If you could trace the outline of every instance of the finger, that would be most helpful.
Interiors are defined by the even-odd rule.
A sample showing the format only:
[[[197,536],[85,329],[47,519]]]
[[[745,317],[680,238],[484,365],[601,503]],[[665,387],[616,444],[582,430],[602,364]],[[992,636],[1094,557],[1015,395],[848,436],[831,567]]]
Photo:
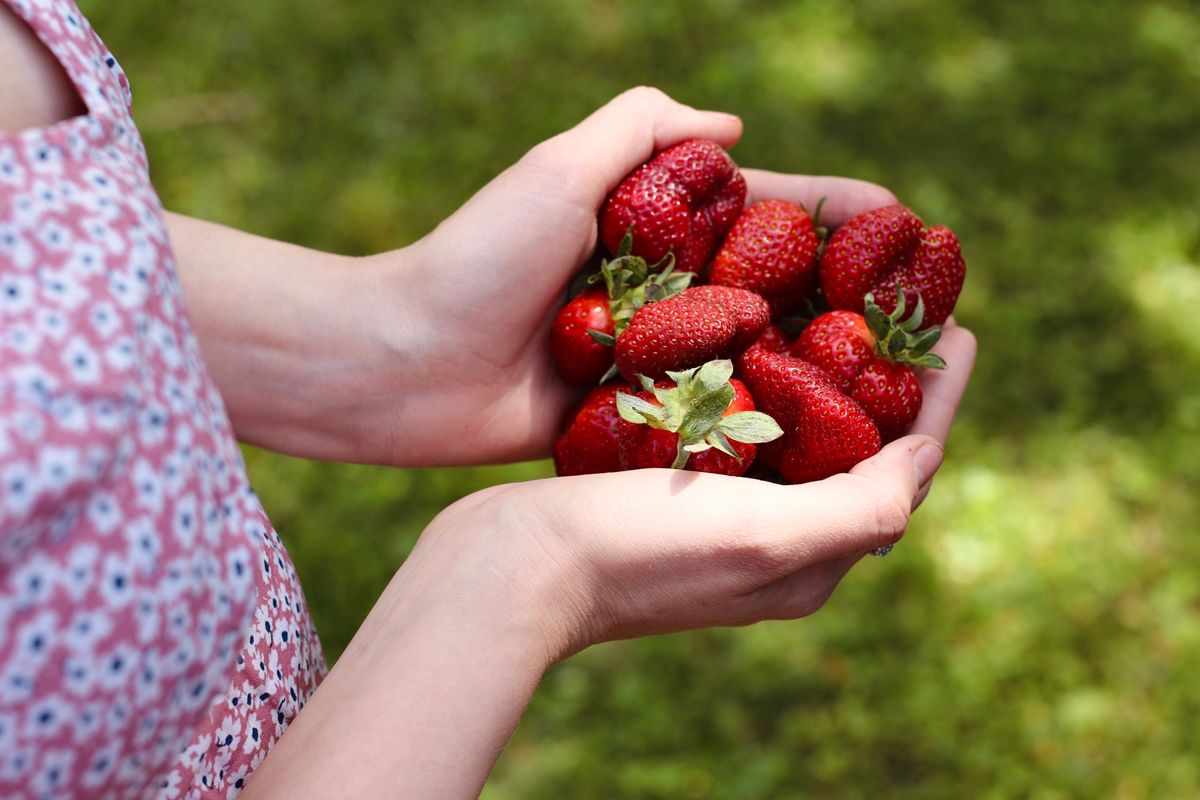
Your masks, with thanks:
[[[926,482],[942,460],[941,444],[925,436],[907,436],[893,442],[849,471],[817,482],[791,486],[722,475],[675,470],[655,469],[555,478],[557,492],[567,492],[560,503],[534,503],[547,531],[577,531],[581,521],[623,520],[631,536],[612,538],[608,527],[594,535],[571,536],[571,546],[587,549],[590,540],[607,540],[612,547],[629,549],[616,561],[656,565],[668,563],[686,564],[700,557],[722,561],[729,576],[750,586],[761,586],[810,565],[861,554],[896,542],[904,533],[921,483]],[[600,561],[612,561],[616,554],[610,552]],[[522,487],[536,490],[539,481]]]
[[[604,198],[625,176],[647,160],[657,151],[689,138],[708,138],[727,148],[735,144],[742,132],[742,120],[731,114],[696,109],[678,102],[659,90],[648,87],[638,87],[622,93],[569,130],[547,141],[537,148],[539,156],[564,167],[558,174],[572,176],[576,185],[588,192],[584,202],[597,207]]]
[[[793,175],[754,169],[741,169],[748,186],[747,205],[766,199],[783,199],[801,204],[813,214],[823,197],[819,222],[830,227],[836,227],[852,217],[878,207],[895,204],[897,200],[894,194],[882,186],[865,181],[842,177]]]
[[[803,527],[820,533],[804,548],[804,556],[813,563],[866,552],[894,543],[905,531],[921,485],[928,482],[941,464],[944,453],[940,443],[928,437],[909,435],[893,441],[873,456],[857,464],[847,473],[838,474],[824,480],[790,487],[792,506],[782,510],[793,522],[785,537],[794,536],[798,520],[803,520]]]
[[[972,371],[977,351],[977,343],[973,334],[950,319],[944,327],[941,338],[932,350],[947,362],[946,370],[927,369],[921,370],[920,379],[923,395],[921,410],[912,428],[912,432],[932,437],[940,442],[945,443]]]
[[[791,529],[780,542],[785,546],[802,519],[802,528],[816,532],[800,548],[798,554],[812,563],[861,554],[896,542],[906,529],[921,486],[929,481],[940,465],[944,454],[940,443],[928,437],[909,435],[893,441],[872,457],[861,462],[849,471],[820,481],[791,487],[792,506],[783,510],[793,520]]]

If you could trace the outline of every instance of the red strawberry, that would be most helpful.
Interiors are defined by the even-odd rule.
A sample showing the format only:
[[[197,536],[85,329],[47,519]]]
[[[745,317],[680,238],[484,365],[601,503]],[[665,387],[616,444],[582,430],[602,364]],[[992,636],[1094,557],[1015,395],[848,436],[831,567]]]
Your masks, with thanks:
[[[819,278],[826,300],[835,308],[863,312],[865,295],[873,293],[886,313],[894,310],[896,285],[919,296],[926,308],[925,327],[941,325],[952,312],[963,284],[966,268],[956,236],[945,226],[925,227],[920,218],[904,206],[893,205],[866,212],[847,221],[833,233],[820,259]]]
[[[884,441],[889,441],[908,431],[921,408],[922,396],[920,385],[911,367],[945,368],[942,359],[929,351],[939,338],[941,328],[935,327],[918,334],[924,312],[920,299],[912,315],[902,322],[906,310],[903,296],[891,315],[885,314],[868,294],[865,315],[845,310],[836,310],[820,315],[800,334],[792,348],[793,354],[825,369],[840,389],[858,402],[877,424]]]
[[[770,305],[773,316],[788,314],[801,306],[803,302],[814,294],[817,286],[817,256],[820,240],[812,219],[802,206],[786,200],[771,199],[756,203],[745,210],[737,219],[713,261],[708,278],[710,284],[741,287],[762,295]]]
[[[566,304],[553,320],[550,340],[551,352],[561,377],[574,385],[594,385],[606,379],[613,366],[613,345],[616,337],[622,333],[632,315],[644,304],[674,295],[686,288],[694,276],[689,273],[675,273],[669,258],[650,266],[643,259],[629,254],[631,238],[626,236],[616,258],[602,262],[599,271],[588,278],[590,283],[604,280],[605,288],[594,287],[586,289]]]
[[[708,140],[695,139],[683,142],[663,150],[624,179],[608,197],[600,215],[600,239],[609,252],[616,253],[624,236],[632,229],[633,253],[656,263],[670,253],[674,254],[677,271],[699,273],[745,205],[746,182],[734,163],[720,146]]]
[[[760,450],[760,458],[767,458],[789,484],[822,479],[849,470],[852,466],[879,451],[881,444],[878,429],[859,404],[839,390],[827,372],[799,358],[754,349],[746,352],[739,360],[739,370],[760,408],[775,419],[785,431],[783,437]]]
[[[772,323],[765,328],[762,333],[749,349],[762,349],[772,352],[783,354],[790,354],[792,345],[792,341],[784,330],[777,324]]]
[[[736,330],[731,356],[743,351],[753,344],[770,322],[771,314],[769,306],[760,295],[752,291],[735,287],[703,285],[687,289],[689,300],[705,302],[725,308],[734,319]]]
[[[614,352],[616,365],[622,375],[631,381],[639,374],[656,380],[668,371],[688,369],[714,359],[733,357],[755,341],[769,321],[769,308],[764,300],[751,292],[730,287],[701,286],[687,289],[676,296],[644,306],[634,314],[627,328],[617,339]]]
[[[615,384],[594,388],[571,413],[567,426],[555,441],[553,452],[556,472],[559,476],[619,471],[618,426],[622,422],[616,409],[615,399],[618,389]]]
[[[923,394],[918,379],[912,370],[904,364],[878,359],[866,365],[855,378],[849,392],[850,396],[860,404],[878,427],[882,441],[888,442],[908,432],[916,418],[922,405]]]
[[[621,418],[619,429],[619,460],[622,469],[671,467],[732,475],[743,475],[754,460],[757,443],[769,441],[783,434],[778,425],[766,415],[757,411],[748,389],[741,381],[731,378],[733,366],[729,360],[714,360],[690,371],[669,373],[670,379],[654,382],[643,380],[643,390],[635,395],[617,394],[617,408]]]
[[[568,383],[579,385],[596,384],[613,363],[613,347],[597,340],[589,331],[596,331],[611,337],[616,335],[609,306],[610,301],[607,290],[594,286],[585,290],[567,303],[554,319],[551,332],[551,351],[560,375]]]

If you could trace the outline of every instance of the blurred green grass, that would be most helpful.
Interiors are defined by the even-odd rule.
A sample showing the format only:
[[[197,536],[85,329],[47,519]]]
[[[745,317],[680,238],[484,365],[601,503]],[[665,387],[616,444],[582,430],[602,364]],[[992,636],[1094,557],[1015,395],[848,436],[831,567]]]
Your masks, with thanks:
[[[738,163],[787,171],[852,175],[884,183],[928,220],[951,225],[962,238],[970,270],[958,314],[980,337],[980,363],[936,488],[893,557],[857,568],[824,611],[809,620],[602,645],[551,671],[483,795],[490,797],[1182,798],[1200,796],[1200,523],[1200,341],[1193,324],[1200,288],[1200,10],[1184,0],[1048,3],[760,1],[434,3],[193,0],[82,5],[129,72],[156,182],[168,207],[275,237],[347,253],[369,253],[413,242],[526,149],[635,83],[655,84],[687,103],[740,113],[747,132],[733,153]],[[305,462],[248,450],[252,478],[294,556],[329,654],[335,657],[428,520],[453,499],[492,483],[548,474],[546,463],[475,469],[395,471]]]

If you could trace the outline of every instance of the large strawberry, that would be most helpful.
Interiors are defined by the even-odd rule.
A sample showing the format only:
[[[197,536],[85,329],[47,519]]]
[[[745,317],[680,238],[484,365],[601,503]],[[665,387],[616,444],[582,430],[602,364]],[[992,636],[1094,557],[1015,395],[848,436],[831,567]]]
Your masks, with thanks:
[[[792,346],[792,354],[824,368],[842,391],[856,400],[875,422],[885,442],[906,433],[922,406],[922,390],[912,367],[945,368],[945,361],[929,351],[939,338],[941,329],[935,326],[920,333],[924,310],[919,299],[914,311],[905,320],[906,304],[902,292],[893,314],[886,314],[868,294],[864,314],[845,310],[834,310],[821,315],[806,327]]]
[[[556,472],[559,476],[618,471],[619,467],[619,452],[618,427],[621,422],[615,403],[618,388],[614,383],[592,389],[580,404],[571,412],[567,425],[554,444],[553,453]]]
[[[750,349],[739,358],[739,372],[755,398],[759,408],[777,421],[785,433],[781,438],[760,449],[760,458],[777,468],[786,482],[797,483],[818,480],[849,470],[852,466],[879,451],[881,444],[879,432],[873,421],[857,402],[840,391],[826,371],[799,358],[770,352],[764,349]]]
[[[645,304],[674,295],[686,288],[695,275],[674,271],[672,258],[668,257],[651,266],[644,259],[630,254],[631,237],[626,236],[614,259],[602,261],[599,270],[588,277],[589,284],[604,281],[605,287],[590,286],[568,302],[557,314],[552,324],[550,340],[551,352],[561,377],[569,383],[577,385],[595,385],[605,378],[613,365],[613,343],[638,309]]]
[[[690,369],[713,359],[732,358],[750,346],[769,323],[769,307],[763,299],[752,292],[731,287],[701,286],[687,289],[673,297],[643,306],[633,316],[627,328],[616,340],[614,351],[616,368],[630,381],[640,374],[655,380],[670,371]]]
[[[844,223],[832,234],[820,259],[819,280],[826,300],[833,308],[864,312],[864,296],[873,293],[886,313],[894,310],[896,284],[920,297],[926,307],[925,326],[941,325],[952,312],[963,284],[966,269],[957,237],[945,226],[926,227],[920,218],[905,206],[891,205],[863,213]]]
[[[708,140],[694,139],[664,149],[624,179],[608,197],[600,213],[600,239],[609,252],[616,253],[625,234],[632,231],[634,253],[653,263],[673,252],[679,271],[700,273],[745,205],[746,182],[734,163],[720,146]]]
[[[812,219],[802,206],[787,200],[769,199],[751,205],[738,217],[713,261],[708,276],[710,284],[741,287],[762,295],[770,304],[773,316],[788,314],[798,308],[815,293],[817,285],[817,256],[820,240]]]
[[[642,378],[643,391],[633,394],[617,393],[617,408],[621,418],[619,429],[619,460],[622,469],[670,467],[732,475],[743,475],[756,457],[756,444],[776,439],[783,432],[770,417],[757,411],[749,391],[741,381],[732,378],[733,366],[730,360],[715,360],[689,371],[669,373],[669,380],[652,381]]]
[[[738,354],[752,345],[770,323],[770,309],[764,298],[752,291],[735,287],[700,285],[686,290],[689,300],[724,308],[734,320],[736,331],[735,337],[731,345],[732,349],[731,355]]]

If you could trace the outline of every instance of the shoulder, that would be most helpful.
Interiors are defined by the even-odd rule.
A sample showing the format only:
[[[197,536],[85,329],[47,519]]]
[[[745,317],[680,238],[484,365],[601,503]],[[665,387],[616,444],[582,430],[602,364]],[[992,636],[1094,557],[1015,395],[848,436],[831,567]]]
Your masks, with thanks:
[[[48,125],[87,112],[76,89],[58,62],[21,18],[4,2],[0,0],[0,131],[17,131],[28,128]]]

